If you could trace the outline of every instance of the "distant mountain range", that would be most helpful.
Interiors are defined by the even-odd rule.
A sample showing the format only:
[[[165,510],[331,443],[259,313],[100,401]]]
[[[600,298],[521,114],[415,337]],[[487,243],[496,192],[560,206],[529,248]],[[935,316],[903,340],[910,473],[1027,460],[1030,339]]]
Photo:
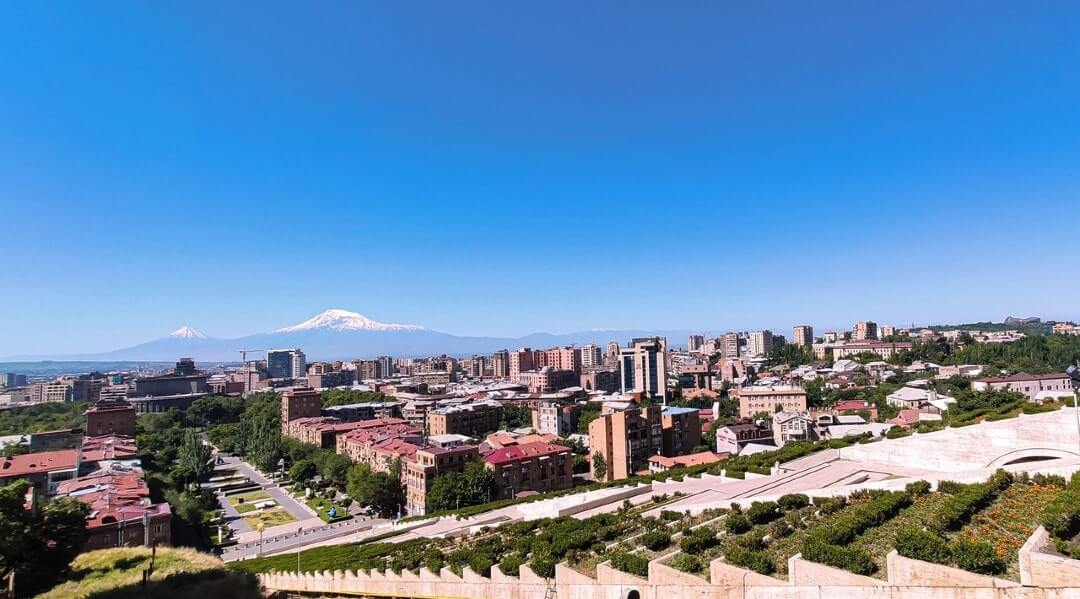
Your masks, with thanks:
[[[684,345],[690,330],[601,330],[576,332],[564,334],[537,333],[517,338],[459,336],[432,330],[416,325],[377,322],[357,313],[339,309],[329,309],[297,325],[284,327],[271,332],[230,339],[214,338],[185,325],[164,337],[133,346],[103,353],[56,356],[14,356],[4,360],[159,361],[173,361],[180,357],[191,357],[197,361],[214,362],[239,362],[241,349],[249,350],[256,356],[259,350],[296,347],[302,349],[310,360],[367,358],[382,355],[413,357],[443,354],[454,355],[487,354],[500,349],[513,349],[522,347],[545,348],[558,345],[594,343],[603,344],[613,340],[624,344],[632,338],[657,335],[668,337],[672,347]]]

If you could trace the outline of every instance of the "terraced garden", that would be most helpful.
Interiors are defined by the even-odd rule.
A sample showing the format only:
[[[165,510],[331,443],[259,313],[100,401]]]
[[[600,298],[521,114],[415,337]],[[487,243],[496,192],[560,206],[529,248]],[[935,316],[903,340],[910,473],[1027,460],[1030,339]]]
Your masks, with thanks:
[[[709,562],[719,557],[736,566],[786,580],[788,558],[798,552],[806,559],[864,575],[886,578],[886,556],[895,547],[901,555],[1016,580],[1017,550],[1040,523],[1051,532],[1060,551],[1067,554],[1080,548],[1080,473],[1067,484],[1061,477],[1016,477],[1001,470],[983,484],[941,483],[935,493],[924,480],[911,484],[903,491],[858,491],[845,498],[812,498],[799,494],[786,495],[773,502],[754,502],[744,508],[734,504],[730,510],[710,510],[696,516],[663,510],[658,518],[643,516],[665,500],[634,506],[627,501],[619,511],[586,519],[560,518],[510,524],[456,540],[420,539],[399,544],[373,542],[366,544],[318,548],[303,552],[302,561],[306,570],[339,569],[412,570],[449,568],[460,575],[465,566],[485,576],[496,563],[505,574],[516,575],[524,563],[541,576],[552,577],[556,564],[561,562],[586,575],[595,576],[597,564],[605,562],[626,573],[645,577],[652,559],[708,580]],[[279,568],[275,557],[239,562],[230,566],[255,573]],[[295,568],[292,557],[281,569]]]

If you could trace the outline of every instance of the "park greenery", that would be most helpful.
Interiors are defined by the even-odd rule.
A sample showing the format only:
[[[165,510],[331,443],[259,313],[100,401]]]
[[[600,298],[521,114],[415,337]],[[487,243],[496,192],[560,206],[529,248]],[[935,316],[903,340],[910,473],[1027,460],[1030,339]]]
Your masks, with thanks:
[[[0,578],[12,574],[20,594],[28,594],[49,588],[68,572],[68,564],[81,550],[86,540],[85,519],[89,510],[86,505],[70,498],[58,498],[46,503],[36,510],[25,509],[26,494],[31,485],[26,480],[16,480],[0,487],[0,540]]]
[[[83,414],[89,404],[83,402],[49,402],[0,410],[0,435],[9,435],[33,433],[56,430],[82,428]]]
[[[447,473],[436,478],[428,494],[428,509],[435,512],[482,504],[490,501],[497,496],[496,482],[494,474],[485,468],[483,462],[475,460],[466,465],[464,471]]]
[[[361,403],[385,402],[394,399],[380,392],[370,391],[363,391],[354,389],[342,388],[332,388],[322,392],[320,398],[323,407],[328,407]]]

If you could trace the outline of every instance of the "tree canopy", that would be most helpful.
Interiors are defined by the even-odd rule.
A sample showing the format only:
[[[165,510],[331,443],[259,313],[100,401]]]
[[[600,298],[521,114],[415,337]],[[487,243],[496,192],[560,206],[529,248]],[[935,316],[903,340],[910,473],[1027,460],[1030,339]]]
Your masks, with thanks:
[[[81,551],[87,536],[85,523],[88,507],[75,499],[59,498],[50,501],[37,510],[25,510],[25,495],[31,484],[22,479],[0,487],[0,546],[0,576],[15,572],[16,585],[21,595],[51,587],[67,571],[69,562]]]

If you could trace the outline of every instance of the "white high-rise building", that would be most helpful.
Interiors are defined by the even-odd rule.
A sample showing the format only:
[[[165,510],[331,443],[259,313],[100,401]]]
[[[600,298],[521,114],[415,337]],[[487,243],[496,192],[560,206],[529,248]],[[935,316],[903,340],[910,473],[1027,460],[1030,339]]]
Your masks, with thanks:
[[[599,345],[595,344],[587,344],[581,347],[581,365],[583,369],[594,368],[603,366],[603,353]]]
[[[638,391],[646,393],[651,399],[660,400],[666,405],[668,373],[670,369],[666,338],[659,337],[633,339],[628,347],[620,348],[619,361],[621,388],[622,392]]]
[[[306,376],[306,359],[304,354],[300,349],[295,348],[291,349],[272,349],[267,351],[267,373],[270,378],[300,378]]]
[[[768,354],[773,348],[773,333],[769,330],[764,330],[760,331],[750,332],[748,349],[750,356],[763,356]]]

